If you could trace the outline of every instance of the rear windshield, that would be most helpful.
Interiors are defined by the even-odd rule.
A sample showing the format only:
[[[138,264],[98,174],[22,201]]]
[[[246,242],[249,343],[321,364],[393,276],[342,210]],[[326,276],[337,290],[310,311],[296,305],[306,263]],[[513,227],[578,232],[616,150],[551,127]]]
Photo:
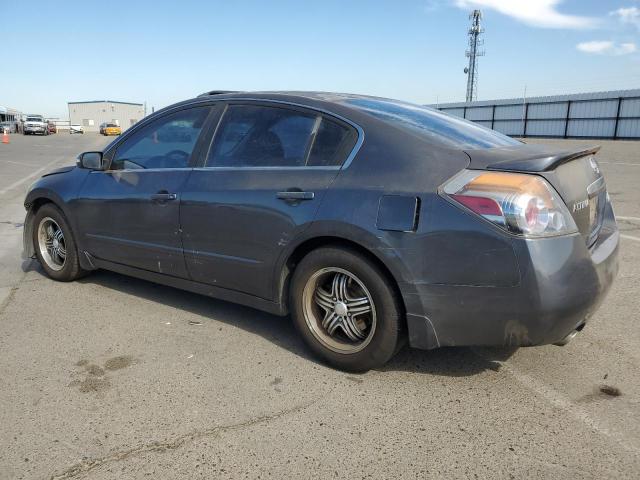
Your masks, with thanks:
[[[119,127],[115,124],[110,124],[112,123],[108,124],[107,123],[106,127]]]
[[[346,100],[347,103],[376,117],[402,128],[413,132],[449,147],[472,149],[500,147],[515,145],[521,145],[518,141],[500,133],[469,121],[440,112],[431,108],[397,101],[360,98]]]

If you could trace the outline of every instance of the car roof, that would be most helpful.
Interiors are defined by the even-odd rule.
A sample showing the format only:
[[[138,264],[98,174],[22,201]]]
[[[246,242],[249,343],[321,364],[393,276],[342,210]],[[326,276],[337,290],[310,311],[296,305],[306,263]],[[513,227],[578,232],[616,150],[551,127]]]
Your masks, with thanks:
[[[214,90],[200,95],[195,99],[232,99],[236,98],[241,99],[253,98],[267,100],[272,100],[287,101],[295,103],[319,103],[347,105],[350,100],[361,99],[372,99],[394,101],[398,100],[359,94],[316,91],[297,91],[293,90],[283,91],[234,91]]]
[[[351,102],[355,100],[384,100],[392,102],[399,102],[398,100],[358,94],[315,91],[297,91],[293,90],[279,91],[231,91],[214,90],[166,107],[155,112],[156,114],[177,107],[220,100],[227,101],[236,99],[242,100],[272,101],[292,104],[320,110],[334,114],[357,124],[362,125],[380,121]]]
[[[157,114],[167,110],[215,101],[247,100],[252,101],[280,102],[319,110],[345,120],[361,130],[366,130],[376,138],[388,140],[390,128],[417,139],[421,142],[446,149],[455,149],[497,145],[508,137],[492,131],[481,126],[427,107],[399,100],[358,94],[315,91],[271,91],[231,92],[218,90],[208,92],[192,99],[172,105],[155,113]],[[422,110],[421,117],[415,112]],[[478,132],[478,128],[487,132]]]

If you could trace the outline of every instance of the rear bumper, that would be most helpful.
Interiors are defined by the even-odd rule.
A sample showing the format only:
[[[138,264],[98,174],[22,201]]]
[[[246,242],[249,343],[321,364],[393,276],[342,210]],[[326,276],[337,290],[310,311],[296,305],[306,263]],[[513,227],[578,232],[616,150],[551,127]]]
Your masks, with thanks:
[[[608,204],[603,226],[597,241],[591,248],[587,248],[583,237],[579,234],[535,240],[516,240],[513,245],[521,278],[517,285],[504,287],[414,284],[417,297],[408,311],[407,318],[410,342],[413,347],[428,349],[443,346],[481,345],[488,346],[533,346],[560,342],[572,331],[583,326],[602,303],[618,271],[618,254],[619,234],[611,208]]]

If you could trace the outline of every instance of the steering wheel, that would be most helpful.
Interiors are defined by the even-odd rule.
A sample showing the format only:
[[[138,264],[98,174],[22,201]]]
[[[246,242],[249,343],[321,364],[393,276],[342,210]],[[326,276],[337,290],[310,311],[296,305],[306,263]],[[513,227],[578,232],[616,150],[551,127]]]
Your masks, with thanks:
[[[173,160],[180,161],[188,161],[190,154],[184,151],[177,149],[171,151],[164,155],[167,157]]]
[[[164,155],[165,162],[170,164],[166,167],[173,168],[178,168],[187,167],[190,154],[184,151],[176,149],[171,151]]]

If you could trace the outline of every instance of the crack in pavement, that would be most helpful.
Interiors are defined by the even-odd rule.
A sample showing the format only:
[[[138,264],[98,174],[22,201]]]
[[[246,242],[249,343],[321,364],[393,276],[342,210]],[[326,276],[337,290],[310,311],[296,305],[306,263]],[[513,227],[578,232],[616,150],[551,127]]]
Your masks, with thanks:
[[[27,272],[24,272],[14,285],[9,286],[10,290],[8,295],[0,303],[0,315],[2,315],[6,309],[13,300],[15,296],[16,292],[17,292],[27,276]]]
[[[103,457],[84,460],[68,468],[60,473],[55,473],[50,476],[50,480],[56,480],[69,479],[81,474],[89,472],[105,464],[122,461],[145,453],[162,452],[169,450],[174,450],[181,447],[187,443],[206,437],[214,437],[223,432],[237,430],[259,424],[276,420],[285,416],[297,413],[311,406],[319,400],[316,400],[299,405],[292,408],[283,410],[273,414],[256,417],[240,423],[213,427],[203,430],[199,430],[181,435],[172,440],[163,442],[154,441],[154,442],[123,450],[119,450]]]

